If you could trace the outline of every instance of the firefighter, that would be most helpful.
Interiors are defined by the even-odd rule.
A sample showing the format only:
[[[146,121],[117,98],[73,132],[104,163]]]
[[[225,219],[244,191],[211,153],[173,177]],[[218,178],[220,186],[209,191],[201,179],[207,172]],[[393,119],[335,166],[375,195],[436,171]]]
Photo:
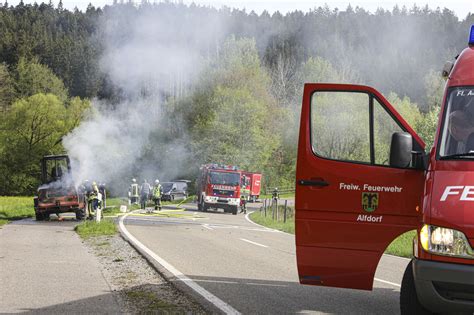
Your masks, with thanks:
[[[242,195],[241,195],[240,199],[240,203],[241,211],[239,212],[246,214],[246,205],[247,201],[246,196]]]
[[[145,210],[146,210],[146,204],[149,198],[151,190],[151,186],[150,185],[145,178],[140,188],[140,198],[141,208]]]
[[[158,179],[155,180],[155,185],[154,185],[152,194],[153,196],[153,200],[155,205],[154,209],[157,210],[161,211],[162,207],[161,206],[161,201],[162,187]]]
[[[100,199],[99,196],[99,189],[96,182],[94,181],[92,184],[92,189],[90,193],[89,194],[88,200],[89,202],[89,214],[88,218],[91,219],[93,219],[94,213],[95,215],[97,209],[99,206]]]
[[[467,112],[460,110],[458,110],[451,113],[449,117],[449,131],[451,135],[455,140],[459,142],[456,153],[468,153],[474,149],[474,126],[472,120]]]
[[[129,204],[138,204],[139,193],[139,189],[138,184],[135,178],[132,179],[132,184],[130,185],[129,192]]]
[[[277,187],[275,187],[272,193],[272,199],[275,201],[280,198],[279,192]]]

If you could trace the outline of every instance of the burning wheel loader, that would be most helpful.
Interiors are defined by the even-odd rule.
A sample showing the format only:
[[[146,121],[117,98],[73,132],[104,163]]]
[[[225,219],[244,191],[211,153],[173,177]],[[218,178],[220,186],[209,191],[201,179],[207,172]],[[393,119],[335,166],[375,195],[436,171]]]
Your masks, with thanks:
[[[86,212],[86,206],[85,197],[83,192],[78,192],[70,176],[70,161],[68,155],[53,155],[44,157],[41,161],[41,169],[42,173],[41,180],[41,185],[38,189],[37,196],[34,197],[34,206],[36,218],[39,221],[49,219],[49,215],[53,213],[59,215],[60,213],[73,212],[76,214],[76,219],[80,220],[84,219]]]

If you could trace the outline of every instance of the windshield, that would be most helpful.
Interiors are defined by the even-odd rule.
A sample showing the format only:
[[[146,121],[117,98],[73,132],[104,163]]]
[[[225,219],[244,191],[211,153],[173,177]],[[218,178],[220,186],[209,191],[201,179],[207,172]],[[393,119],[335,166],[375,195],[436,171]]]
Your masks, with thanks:
[[[162,186],[162,190],[165,192],[167,192],[171,190],[173,186],[173,183],[163,183]]]
[[[446,112],[444,118],[441,142],[439,152],[440,158],[474,158],[474,87],[459,87],[450,90],[447,100]]]
[[[224,172],[210,172],[210,183],[213,184],[230,185],[235,186],[239,185],[240,181],[240,174],[238,173]]]

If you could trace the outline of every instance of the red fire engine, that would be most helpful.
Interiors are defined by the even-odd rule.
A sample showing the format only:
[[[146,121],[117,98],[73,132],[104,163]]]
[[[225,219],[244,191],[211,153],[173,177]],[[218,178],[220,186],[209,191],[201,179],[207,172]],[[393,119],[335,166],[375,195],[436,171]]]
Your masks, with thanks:
[[[261,186],[262,174],[258,173],[246,172],[242,171],[241,186],[241,194],[245,197],[247,201],[256,202],[259,197],[261,189]]]
[[[454,66],[444,71],[448,76],[434,146],[426,154],[424,142],[378,91],[368,86],[335,84],[306,84],[304,90],[299,140],[296,182],[296,248],[299,279],[302,284],[371,290],[378,262],[390,242],[404,232],[416,229],[417,235],[413,242],[413,257],[404,274],[401,287],[400,304],[402,314],[414,314],[454,312],[474,312],[474,48],[474,28],[473,24],[468,47],[458,56]]]
[[[198,209],[201,211],[206,211],[211,208],[218,209],[222,209],[226,212],[230,212],[235,215],[237,214],[240,204],[240,191],[241,173],[236,166],[227,166],[215,164],[207,164],[200,167],[200,174],[197,183],[197,187]]]

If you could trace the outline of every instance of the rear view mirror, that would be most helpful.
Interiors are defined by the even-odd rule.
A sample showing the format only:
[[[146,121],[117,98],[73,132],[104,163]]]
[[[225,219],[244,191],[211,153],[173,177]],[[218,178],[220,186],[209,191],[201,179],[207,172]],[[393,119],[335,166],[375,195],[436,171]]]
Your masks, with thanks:
[[[390,151],[390,160],[389,162],[390,166],[400,168],[405,168],[409,167],[412,159],[412,153],[413,141],[412,137],[409,133],[405,132],[396,132],[392,134],[392,137]]]

